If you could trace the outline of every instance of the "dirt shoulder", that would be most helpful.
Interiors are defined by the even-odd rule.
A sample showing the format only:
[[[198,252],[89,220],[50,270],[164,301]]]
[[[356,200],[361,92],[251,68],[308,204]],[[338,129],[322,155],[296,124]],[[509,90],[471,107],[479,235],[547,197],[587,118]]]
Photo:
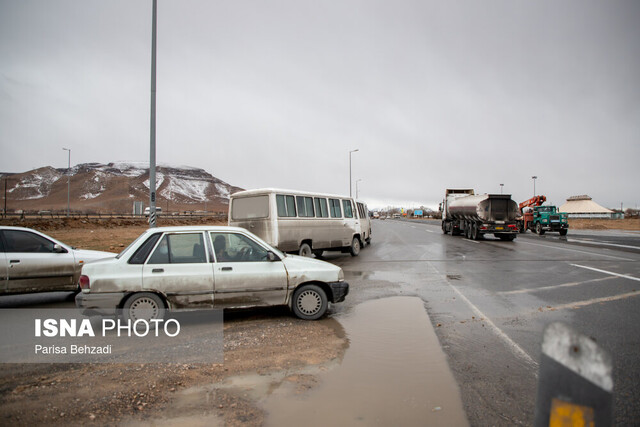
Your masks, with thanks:
[[[623,219],[569,219],[569,225],[570,229],[608,230],[625,230],[640,231],[640,218],[627,218]]]
[[[0,373],[0,418],[5,425],[103,425],[151,423],[155,424],[184,422],[206,425],[215,422],[233,426],[263,424],[265,412],[250,394],[227,388],[217,388],[230,377],[249,374],[265,375],[275,372],[284,372],[281,376],[305,389],[315,381],[307,375],[298,375],[298,370],[311,365],[320,365],[342,358],[348,343],[338,322],[329,318],[312,322],[296,319],[283,307],[225,313],[224,328],[224,364],[4,364]],[[33,228],[78,248],[119,252],[149,227],[141,220],[56,220],[16,221],[10,224],[2,220],[1,225],[13,225]],[[193,225],[201,222],[175,220],[170,223],[161,220],[158,225]],[[203,386],[207,394],[192,399],[190,390]]]

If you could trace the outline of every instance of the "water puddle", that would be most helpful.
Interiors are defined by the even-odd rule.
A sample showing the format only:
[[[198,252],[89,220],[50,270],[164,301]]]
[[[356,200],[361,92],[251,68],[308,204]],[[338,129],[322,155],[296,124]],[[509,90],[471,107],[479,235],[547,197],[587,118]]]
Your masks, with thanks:
[[[297,425],[314,426],[359,424],[364,425],[403,425],[464,426],[468,425],[457,386],[421,300],[414,297],[393,297],[363,303],[357,306],[351,314],[340,319],[351,343],[341,363],[332,369],[317,374],[317,385],[310,387],[307,392],[300,393],[299,381],[281,381],[280,385],[261,399],[261,406],[268,412],[267,425]]]

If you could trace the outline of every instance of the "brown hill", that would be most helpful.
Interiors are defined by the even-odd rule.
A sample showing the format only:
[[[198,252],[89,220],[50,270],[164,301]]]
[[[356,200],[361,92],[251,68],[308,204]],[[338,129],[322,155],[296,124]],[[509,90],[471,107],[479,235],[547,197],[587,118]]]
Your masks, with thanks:
[[[66,211],[68,193],[71,211],[86,213],[132,213],[134,201],[142,201],[146,207],[149,203],[149,172],[148,163],[112,163],[106,164],[91,163],[76,165],[70,170],[70,174],[66,176],[66,169],[55,169],[51,167],[44,167],[19,174],[3,174],[0,192],[4,194],[4,180],[7,184],[7,212],[21,211],[30,212],[48,211],[57,212]],[[228,210],[229,194],[243,189],[231,185],[198,168],[159,165],[156,170],[157,205],[167,212],[191,212],[195,211],[224,212]]]

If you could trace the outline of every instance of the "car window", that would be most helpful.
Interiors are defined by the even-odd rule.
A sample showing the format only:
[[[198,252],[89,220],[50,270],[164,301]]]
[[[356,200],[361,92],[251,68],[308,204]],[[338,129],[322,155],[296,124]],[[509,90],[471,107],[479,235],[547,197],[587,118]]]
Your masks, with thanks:
[[[6,244],[5,251],[9,253],[50,253],[54,252],[54,242],[34,233],[18,230],[4,230],[3,233]]]
[[[263,247],[245,235],[237,233],[211,233],[210,236],[214,249],[216,262],[255,262],[268,261],[268,250]]]
[[[344,214],[345,217],[348,218],[354,218],[352,204],[350,200],[343,200]]]
[[[179,234],[165,234],[149,259],[148,264],[165,264],[206,263],[206,255],[202,233],[183,233]]]
[[[160,233],[156,233],[151,236],[140,246],[129,260],[128,263],[131,264],[143,264],[151,251],[162,234]]]

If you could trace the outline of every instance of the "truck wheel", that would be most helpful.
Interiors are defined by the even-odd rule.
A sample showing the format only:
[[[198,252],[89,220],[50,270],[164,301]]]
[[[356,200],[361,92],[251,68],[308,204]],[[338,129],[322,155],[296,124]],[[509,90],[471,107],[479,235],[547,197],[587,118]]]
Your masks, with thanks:
[[[128,298],[123,307],[123,315],[125,320],[129,320],[133,323],[137,320],[146,320],[163,319],[165,315],[165,307],[161,298],[157,294],[146,292],[141,293],[137,293]]]
[[[354,237],[352,241],[351,245],[349,249],[350,254],[355,257],[359,255],[361,247],[361,245],[360,241],[358,237]]]
[[[443,234],[447,234],[446,223],[444,222],[442,222],[442,230]]]
[[[537,223],[536,226],[536,233],[541,236],[545,234],[545,232],[542,227],[541,223]]]
[[[567,229],[563,229],[559,230],[560,237],[561,236],[566,236],[568,231]]]
[[[298,255],[306,257],[311,257],[313,252],[312,251],[311,246],[307,243],[302,243],[299,249]]]
[[[471,228],[471,236],[472,240],[478,240],[478,229],[476,224],[473,224]]]
[[[304,320],[316,320],[324,315],[328,306],[328,300],[326,294],[323,289],[316,285],[303,285],[294,292],[292,303],[292,310],[296,316]]]

